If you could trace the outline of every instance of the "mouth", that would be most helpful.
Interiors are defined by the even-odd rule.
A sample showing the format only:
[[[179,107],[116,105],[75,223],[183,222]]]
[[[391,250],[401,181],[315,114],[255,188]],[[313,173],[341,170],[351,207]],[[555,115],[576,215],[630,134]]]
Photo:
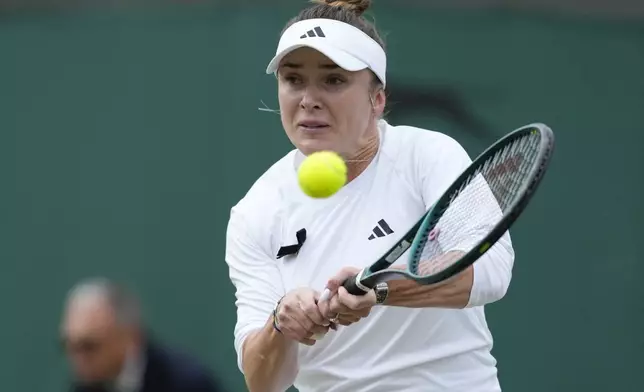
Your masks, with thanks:
[[[309,132],[318,132],[327,129],[329,126],[329,124],[321,121],[313,120],[308,120],[304,121],[301,121],[297,123],[298,128],[304,131]]]

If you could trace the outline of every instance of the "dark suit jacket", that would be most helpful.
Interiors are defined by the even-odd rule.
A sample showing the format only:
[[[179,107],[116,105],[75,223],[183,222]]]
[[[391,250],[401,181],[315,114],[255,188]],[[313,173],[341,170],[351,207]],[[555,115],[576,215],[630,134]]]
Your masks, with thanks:
[[[142,387],[139,392],[224,392],[223,388],[217,384],[214,378],[206,368],[198,363],[195,359],[182,353],[176,352],[160,346],[156,344],[149,344],[146,349],[146,357],[147,359]],[[72,390],[76,392],[101,392],[105,390],[100,388],[76,385]]]

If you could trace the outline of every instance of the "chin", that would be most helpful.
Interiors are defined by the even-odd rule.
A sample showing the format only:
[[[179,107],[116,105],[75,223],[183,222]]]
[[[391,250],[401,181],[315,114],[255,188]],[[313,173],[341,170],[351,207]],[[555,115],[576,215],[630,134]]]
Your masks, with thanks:
[[[299,141],[296,146],[300,151],[306,155],[309,155],[315,152],[322,151],[336,151],[336,148],[334,148],[334,144],[327,141],[317,140],[312,140],[308,139],[310,140]]]

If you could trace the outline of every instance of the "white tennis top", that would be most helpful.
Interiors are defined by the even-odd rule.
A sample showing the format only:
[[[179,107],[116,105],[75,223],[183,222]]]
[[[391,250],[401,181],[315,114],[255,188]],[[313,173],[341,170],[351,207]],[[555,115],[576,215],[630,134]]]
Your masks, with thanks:
[[[237,322],[234,333],[239,366],[242,370],[241,346],[249,333],[264,326],[278,300],[290,290],[304,286],[323,291],[327,280],[345,266],[364,267],[375,261],[409,229],[471,161],[464,149],[453,139],[440,133],[407,126],[392,126],[382,119],[379,124],[381,143],[377,156],[362,174],[329,199],[310,199],[297,186],[296,170],[303,157],[297,150],[291,151],[265,172],[232,210],[227,233],[226,261],[230,269],[230,278],[236,289]],[[301,392],[373,392],[377,391],[422,392],[444,391],[455,392],[485,392],[500,391],[495,360],[491,353],[493,340],[486,322],[483,305],[502,298],[510,283],[514,254],[507,234],[504,242],[495,244],[474,266],[474,284],[469,304],[465,309],[412,308],[375,306],[369,316],[355,324],[329,333],[312,347],[300,345],[298,352],[299,372],[294,385]],[[296,243],[296,232],[303,228],[307,230],[307,239],[297,256],[276,257],[279,247]],[[403,255],[396,264],[405,264],[407,254]]]

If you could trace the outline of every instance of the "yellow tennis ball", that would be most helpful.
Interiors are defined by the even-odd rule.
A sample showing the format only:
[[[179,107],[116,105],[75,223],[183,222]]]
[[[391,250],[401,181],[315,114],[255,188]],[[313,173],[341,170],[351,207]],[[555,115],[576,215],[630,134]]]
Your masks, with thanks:
[[[300,186],[304,193],[313,198],[326,198],[331,196],[341,189],[345,184],[347,180],[347,168],[345,162],[337,153],[330,151],[320,151],[311,154],[302,162],[298,170],[298,181]]]

